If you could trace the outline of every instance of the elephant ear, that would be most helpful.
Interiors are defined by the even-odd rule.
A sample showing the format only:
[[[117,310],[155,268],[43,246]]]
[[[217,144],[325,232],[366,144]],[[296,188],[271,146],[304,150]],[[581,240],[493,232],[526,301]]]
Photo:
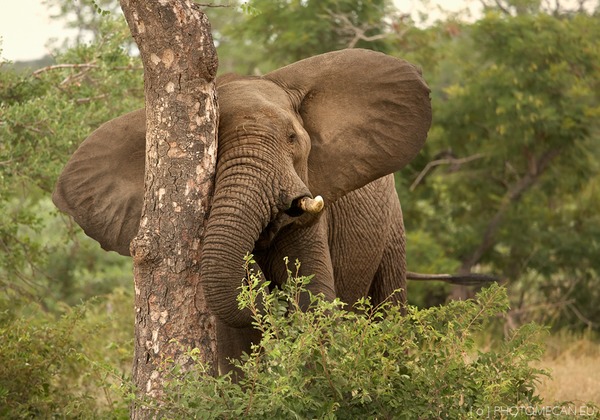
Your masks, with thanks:
[[[396,171],[406,165],[423,147],[431,122],[431,107],[428,88],[417,68],[406,61],[373,51],[357,49],[348,49],[315,56],[295,63],[265,75],[269,79],[288,91],[293,101],[299,99],[297,106],[305,127],[311,138],[312,144],[309,159],[309,186],[313,195],[321,194],[326,200],[333,201],[353,190],[359,188],[376,179]]]
[[[88,235],[99,242],[103,249],[115,251],[123,255],[130,255],[129,244],[138,231],[142,209],[144,189],[145,141],[145,110],[141,109],[124,115],[104,124],[90,135],[78,148],[65,167],[58,180],[52,198],[58,208],[72,216]]]

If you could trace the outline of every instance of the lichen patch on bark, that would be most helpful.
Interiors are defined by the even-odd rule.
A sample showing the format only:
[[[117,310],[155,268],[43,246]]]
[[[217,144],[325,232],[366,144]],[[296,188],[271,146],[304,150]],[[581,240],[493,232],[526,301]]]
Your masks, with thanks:
[[[152,53],[150,57],[151,62],[156,66],[160,63],[161,59],[156,54]]]

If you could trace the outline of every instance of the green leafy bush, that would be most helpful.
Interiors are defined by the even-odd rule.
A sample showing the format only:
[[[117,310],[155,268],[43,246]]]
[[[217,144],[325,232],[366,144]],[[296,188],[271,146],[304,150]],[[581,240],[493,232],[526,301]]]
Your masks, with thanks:
[[[129,260],[102,251],[96,242],[84,236],[82,231],[71,219],[60,215],[50,199],[57,177],[73,152],[86,137],[102,123],[124,113],[143,106],[143,85],[142,68],[139,58],[131,57],[126,48],[131,41],[130,33],[123,19],[107,19],[101,25],[95,43],[75,46],[54,57],[56,64],[34,71],[16,72],[10,64],[0,60],[0,292],[42,303],[46,311],[55,311],[63,303],[75,305],[94,296],[108,293],[116,287],[128,285],[131,280],[131,264]]]
[[[340,301],[326,302],[318,296],[311,296],[310,311],[300,311],[299,298],[305,292],[309,278],[294,276],[290,271],[288,284],[271,292],[258,275],[251,273],[251,285],[243,287],[239,306],[250,308],[254,314],[256,328],[262,331],[262,341],[235,366],[245,375],[237,384],[230,377],[210,378],[201,364],[191,372],[183,374],[174,368],[167,390],[167,401],[158,409],[172,418],[369,418],[478,418],[492,407],[535,406],[543,402],[535,393],[536,378],[544,372],[529,365],[540,358],[542,349],[539,343],[544,329],[534,324],[528,324],[513,332],[507,339],[485,352],[478,349],[473,338],[490,320],[507,311],[508,301],[504,287],[493,285],[480,292],[475,299],[424,310],[408,307],[405,314],[397,307],[388,304],[374,308],[368,300],[361,300],[349,311]]]
[[[31,302],[22,302],[18,306],[14,301],[19,296],[12,296],[12,301],[0,297],[0,418],[101,418],[110,417],[127,418],[128,409],[120,388],[131,381],[127,378],[131,363],[133,314],[131,308],[132,295],[121,289],[117,289],[110,294],[75,307],[63,306],[63,314],[58,316]]]

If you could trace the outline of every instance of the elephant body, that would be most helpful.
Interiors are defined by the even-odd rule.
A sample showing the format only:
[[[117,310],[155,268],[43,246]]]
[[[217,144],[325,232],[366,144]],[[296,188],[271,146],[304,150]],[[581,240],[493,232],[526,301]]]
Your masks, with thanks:
[[[315,223],[302,227],[290,226],[272,239],[266,249],[255,248],[254,253],[261,270],[269,280],[279,283],[287,277],[283,262],[284,257],[289,257],[290,261],[299,260],[302,265],[302,273],[315,274],[320,278],[312,292],[322,294],[331,299],[337,297],[351,305],[362,297],[371,296],[374,304],[378,304],[389,298],[397,302],[405,302],[406,278],[405,243],[403,222],[400,204],[395,188],[393,175],[388,175],[346,195],[326,208]],[[331,276],[329,284],[325,278]]]
[[[396,192],[393,175],[387,175],[343,197],[331,207],[328,214],[331,256],[334,263],[334,276],[336,280],[336,295],[350,305],[363,296],[371,296],[373,304],[379,304],[389,299],[393,302],[406,303],[406,266],[404,226],[400,202]],[[358,279],[373,279],[370,282]]]
[[[392,173],[407,164],[423,146],[431,121],[429,91],[418,70],[403,60],[366,50],[343,50],[313,57],[290,65],[261,77],[223,76],[217,82],[220,115],[218,155],[213,203],[204,234],[201,264],[203,286],[210,308],[218,319],[218,343],[221,368],[227,370],[226,357],[238,357],[257,336],[252,329],[250,311],[239,311],[236,299],[239,287],[245,275],[242,258],[251,251],[265,277],[276,285],[288,279],[283,257],[301,261],[301,275],[315,274],[308,290],[331,299],[337,297],[351,305],[361,297],[370,296],[376,305],[388,299],[402,304],[406,299],[406,273],[404,229],[401,210]],[[93,133],[79,148],[66,166],[58,181],[53,200],[60,209],[72,215],[85,231],[105,248],[128,255],[129,243],[138,230],[143,195],[143,175],[145,139],[145,111],[138,110],[108,122]]]
[[[321,280],[316,283],[319,287],[312,292],[323,293],[330,299],[337,298],[350,305],[365,296],[370,296],[374,305],[387,301],[400,304],[406,304],[406,267],[404,227],[400,203],[395,188],[393,175],[388,175],[346,195],[324,210],[318,222],[309,229],[290,227],[291,232],[282,231],[266,248],[253,251],[260,268],[266,278],[278,284],[287,278],[283,257],[296,258],[301,262],[304,273],[311,273]],[[226,360],[239,358],[243,352],[249,352],[251,343],[259,341],[260,335],[255,329],[245,327],[233,328],[220,322],[218,329],[218,338],[220,369],[222,373],[230,369]],[[323,278],[332,272],[334,290],[323,287]],[[315,234],[314,229],[326,231],[326,235]],[[328,253],[330,263],[321,261]]]

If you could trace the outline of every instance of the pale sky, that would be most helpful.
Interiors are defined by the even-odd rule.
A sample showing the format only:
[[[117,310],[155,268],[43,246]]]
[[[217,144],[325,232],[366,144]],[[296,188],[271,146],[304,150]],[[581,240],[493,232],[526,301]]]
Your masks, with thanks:
[[[64,30],[64,24],[50,18],[50,13],[41,0],[0,0],[0,35],[1,41],[0,46],[2,58],[15,61],[37,59],[50,52],[46,46],[50,38],[64,39],[71,32]]]
[[[11,61],[38,59],[51,51],[47,46],[50,39],[54,38],[60,41],[74,35],[74,31],[65,30],[63,23],[50,18],[51,14],[41,0],[0,0],[0,36],[1,40],[0,47],[0,56]],[[437,8],[435,4],[442,4],[445,10],[456,10],[464,6],[468,2],[465,0],[431,1],[432,6],[428,12],[434,13]],[[400,10],[409,13],[416,13],[419,9],[420,2],[416,0],[394,0]]]

